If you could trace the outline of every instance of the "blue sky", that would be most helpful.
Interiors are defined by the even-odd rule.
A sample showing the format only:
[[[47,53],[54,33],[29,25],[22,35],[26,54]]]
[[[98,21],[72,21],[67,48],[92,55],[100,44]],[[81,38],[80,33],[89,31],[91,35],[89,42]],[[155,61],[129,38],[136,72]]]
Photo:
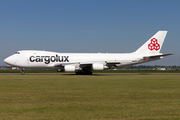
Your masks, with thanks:
[[[1,40],[0,49],[0,65],[6,65],[3,61],[4,59],[19,50],[43,50],[59,52],[75,52],[86,53],[84,52],[93,53],[99,52],[106,53],[106,52],[113,53],[133,52],[143,44],[159,30],[167,30],[168,32],[163,46],[161,50],[162,53],[175,53],[175,55],[166,57],[164,59],[152,62],[146,63],[146,65],[180,65],[180,47],[179,49],[180,41],[180,0],[61,0],[0,0],[0,42]]]

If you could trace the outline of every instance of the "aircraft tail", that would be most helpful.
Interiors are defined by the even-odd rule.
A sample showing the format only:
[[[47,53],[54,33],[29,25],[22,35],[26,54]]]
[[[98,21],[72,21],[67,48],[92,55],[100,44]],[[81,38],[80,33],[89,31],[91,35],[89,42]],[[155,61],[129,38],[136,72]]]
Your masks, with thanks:
[[[135,53],[146,54],[156,54],[160,53],[160,51],[162,47],[163,43],[167,33],[167,31],[159,31],[153,36],[145,43],[137,50],[136,49]]]

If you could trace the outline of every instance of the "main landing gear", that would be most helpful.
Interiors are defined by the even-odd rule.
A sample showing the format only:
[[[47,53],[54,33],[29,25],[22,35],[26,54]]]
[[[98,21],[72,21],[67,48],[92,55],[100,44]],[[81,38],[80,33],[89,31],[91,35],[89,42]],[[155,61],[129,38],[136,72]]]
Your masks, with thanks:
[[[76,75],[92,75],[92,71],[78,71],[77,70]]]

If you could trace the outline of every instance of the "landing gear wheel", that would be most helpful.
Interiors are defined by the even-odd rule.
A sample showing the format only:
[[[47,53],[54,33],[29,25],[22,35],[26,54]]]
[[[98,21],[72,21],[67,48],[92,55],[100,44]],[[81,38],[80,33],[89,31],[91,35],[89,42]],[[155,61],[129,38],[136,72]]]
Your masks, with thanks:
[[[21,75],[25,75],[25,73],[23,69],[21,69]]]
[[[23,72],[21,72],[22,75],[26,75],[25,74],[24,70]]]
[[[92,75],[92,72],[91,71],[87,71],[86,70],[85,75]]]
[[[76,75],[92,75],[92,72],[90,71],[78,71],[77,70]]]

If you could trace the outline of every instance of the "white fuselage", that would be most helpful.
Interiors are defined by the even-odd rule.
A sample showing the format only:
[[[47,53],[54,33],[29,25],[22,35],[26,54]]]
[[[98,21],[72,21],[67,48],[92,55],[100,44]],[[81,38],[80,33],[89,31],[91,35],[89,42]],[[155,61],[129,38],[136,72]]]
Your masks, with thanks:
[[[120,54],[112,53],[59,53],[55,52],[41,51],[29,50],[27,51],[19,51],[15,54],[5,59],[6,62],[12,66],[23,68],[56,68],[55,65],[58,64],[66,64],[90,63],[101,63],[106,64],[106,62],[114,62],[118,61],[122,63],[131,63],[138,60],[143,59],[143,55],[139,55],[135,53]],[[117,63],[116,65],[118,65]]]

